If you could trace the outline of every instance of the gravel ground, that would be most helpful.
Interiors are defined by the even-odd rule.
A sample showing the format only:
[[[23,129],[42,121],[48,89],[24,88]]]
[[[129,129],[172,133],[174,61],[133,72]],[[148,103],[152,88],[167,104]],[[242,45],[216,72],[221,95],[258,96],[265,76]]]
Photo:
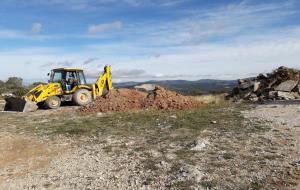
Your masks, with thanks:
[[[208,133],[199,136],[199,140],[196,144],[200,150],[197,154],[193,155],[195,162],[193,165],[189,164],[183,164],[179,171],[181,172],[180,176],[184,179],[193,179],[193,185],[190,186],[194,189],[204,188],[211,189],[300,189],[300,138],[300,105],[261,105],[256,106],[249,110],[241,112],[245,119],[243,127],[235,130],[218,129],[210,131],[205,131]]]
[[[286,174],[294,179],[292,183],[296,187],[289,187],[292,189],[300,189],[300,104],[292,104],[288,105],[282,104],[269,105],[260,105],[249,111],[244,111],[244,116],[249,119],[264,122],[270,126],[271,130],[265,133],[264,137],[269,138],[270,142],[276,144],[280,146],[275,152],[281,154],[284,158],[283,162],[275,163],[284,167],[288,170]],[[272,146],[276,148],[276,145]]]
[[[203,130],[193,144],[185,145],[174,143],[169,144],[163,152],[158,151],[163,142],[155,148],[149,151],[136,151],[136,143],[141,143],[142,139],[125,137],[121,138],[109,137],[105,139],[98,139],[92,136],[70,137],[59,135],[52,138],[41,136],[37,136],[10,131],[0,130],[0,151],[4,154],[0,155],[0,189],[78,189],[184,189],[188,188],[193,189],[299,189],[300,169],[300,105],[259,105],[241,113],[245,118],[243,127],[239,127],[235,130],[211,128]],[[181,147],[186,147],[191,150],[193,154],[189,155],[189,159],[178,159],[178,154],[174,154]],[[145,163],[148,157],[156,159],[155,163],[149,162],[146,168]],[[115,151],[113,147],[119,147]]]
[[[120,155],[107,153],[106,149],[107,145],[112,146],[117,146],[125,143],[121,140],[111,139],[106,144],[92,138],[81,137],[75,140],[64,137],[60,137],[55,139],[32,139],[19,135],[13,135],[6,133],[1,133],[0,142],[1,147],[0,151],[4,151],[3,157],[0,156],[0,189],[60,189],[62,190],[87,189],[158,189],[161,187],[165,187],[164,180],[167,176],[162,175],[158,178],[164,179],[162,181],[158,180],[150,185],[147,181],[148,176],[154,175],[152,171],[145,171],[141,162],[140,155],[135,153],[129,156],[126,151]]]

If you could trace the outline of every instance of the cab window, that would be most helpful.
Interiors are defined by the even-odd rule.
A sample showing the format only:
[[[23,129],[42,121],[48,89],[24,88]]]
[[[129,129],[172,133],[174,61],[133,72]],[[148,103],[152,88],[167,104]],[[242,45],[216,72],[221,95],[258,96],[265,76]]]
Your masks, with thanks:
[[[86,83],[85,77],[82,71],[78,73],[80,82],[81,85],[85,85]]]
[[[68,71],[66,74],[66,81],[71,84],[76,83],[74,82],[79,81],[77,79],[76,72],[72,71]]]
[[[61,82],[62,78],[62,72],[54,71],[56,72],[53,72],[51,81],[54,82]]]

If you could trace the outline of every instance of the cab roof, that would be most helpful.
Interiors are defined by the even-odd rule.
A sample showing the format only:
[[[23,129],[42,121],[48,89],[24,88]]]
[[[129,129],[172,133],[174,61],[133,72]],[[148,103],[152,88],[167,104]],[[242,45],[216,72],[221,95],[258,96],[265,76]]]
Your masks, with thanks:
[[[53,69],[53,71],[83,71],[83,69],[77,68],[57,68]]]

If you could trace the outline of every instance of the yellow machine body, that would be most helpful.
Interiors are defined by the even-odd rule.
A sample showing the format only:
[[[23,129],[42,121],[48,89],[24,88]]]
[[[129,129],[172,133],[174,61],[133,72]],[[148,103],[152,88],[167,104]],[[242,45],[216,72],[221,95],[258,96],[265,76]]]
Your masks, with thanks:
[[[108,91],[112,89],[113,88],[112,84],[111,67],[112,66],[106,66],[104,69],[104,73],[97,79],[96,83],[92,85],[92,92],[94,100],[97,96],[101,96],[103,95],[103,91],[105,88],[106,85]]]
[[[20,98],[12,97],[7,97],[6,100],[5,110],[8,111],[23,111],[21,112],[34,111],[38,107],[33,105],[45,103],[48,107],[53,108],[59,107],[61,102],[68,101],[72,101],[79,105],[85,105],[97,97],[103,95],[105,88],[108,92],[112,89],[111,66],[105,66],[103,74],[101,74],[94,84],[90,85],[86,84],[85,77],[82,69],[72,68],[59,68],[51,70],[51,75],[50,80],[48,84],[40,84],[35,87],[29,91],[26,95]],[[66,75],[66,73],[72,73],[77,76],[76,82],[72,83],[72,85],[68,85],[65,77],[59,79],[59,81],[55,81],[55,74],[58,74],[62,75]],[[53,102],[56,104],[51,104],[51,101]]]
[[[62,91],[61,84],[59,83],[50,83],[45,85],[41,84],[40,84],[29,91],[24,97],[26,100],[38,103],[44,101],[50,96],[55,96],[62,95],[63,93],[63,89]]]

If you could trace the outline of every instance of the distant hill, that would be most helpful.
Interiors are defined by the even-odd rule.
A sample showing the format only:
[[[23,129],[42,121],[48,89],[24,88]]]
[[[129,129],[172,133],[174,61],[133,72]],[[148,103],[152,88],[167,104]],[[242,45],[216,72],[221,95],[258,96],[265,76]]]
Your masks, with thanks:
[[[235,80],[224,80],[206,79],[203,79],[195,81],[181,80],[164,80],[160,81],[156,80],[152,80],[144,82],[134,82],[134,81],[118,83],[113,82],[113,86],[119,88],[121,87],[126,88],[132,88],[137,85],[146,84],[154,84],[162,86],[178,92],[185,95],[190,94],[190,95],[194,95],[212,93],[217,93],[228,92],[237,85],[237,81]],[[30,80],[24,81],[25,85],[28,86],[32,84],[33,82],[38,81],[47,81],[44,79],[45,80],[41,80],[35,79],[37,80]],[[94,79],[88,79],[88,83],[92,83],[96,80]]]
[[[114,83],[115,88],[116,87],[121,87],[132,88],[137,85],[146,84],[154,84],[162,86],[181,93],[184,94],[188,94],[195,95],[199,94],[216,93],[228,92],[232,90],[231,89],[237,85],[237,81],[235,80],[220,80],[206,79],[202,79],[200,80],[195,81],[179,80],[168,80],[158,81],[154,80],[143,82],[134,82]]]

